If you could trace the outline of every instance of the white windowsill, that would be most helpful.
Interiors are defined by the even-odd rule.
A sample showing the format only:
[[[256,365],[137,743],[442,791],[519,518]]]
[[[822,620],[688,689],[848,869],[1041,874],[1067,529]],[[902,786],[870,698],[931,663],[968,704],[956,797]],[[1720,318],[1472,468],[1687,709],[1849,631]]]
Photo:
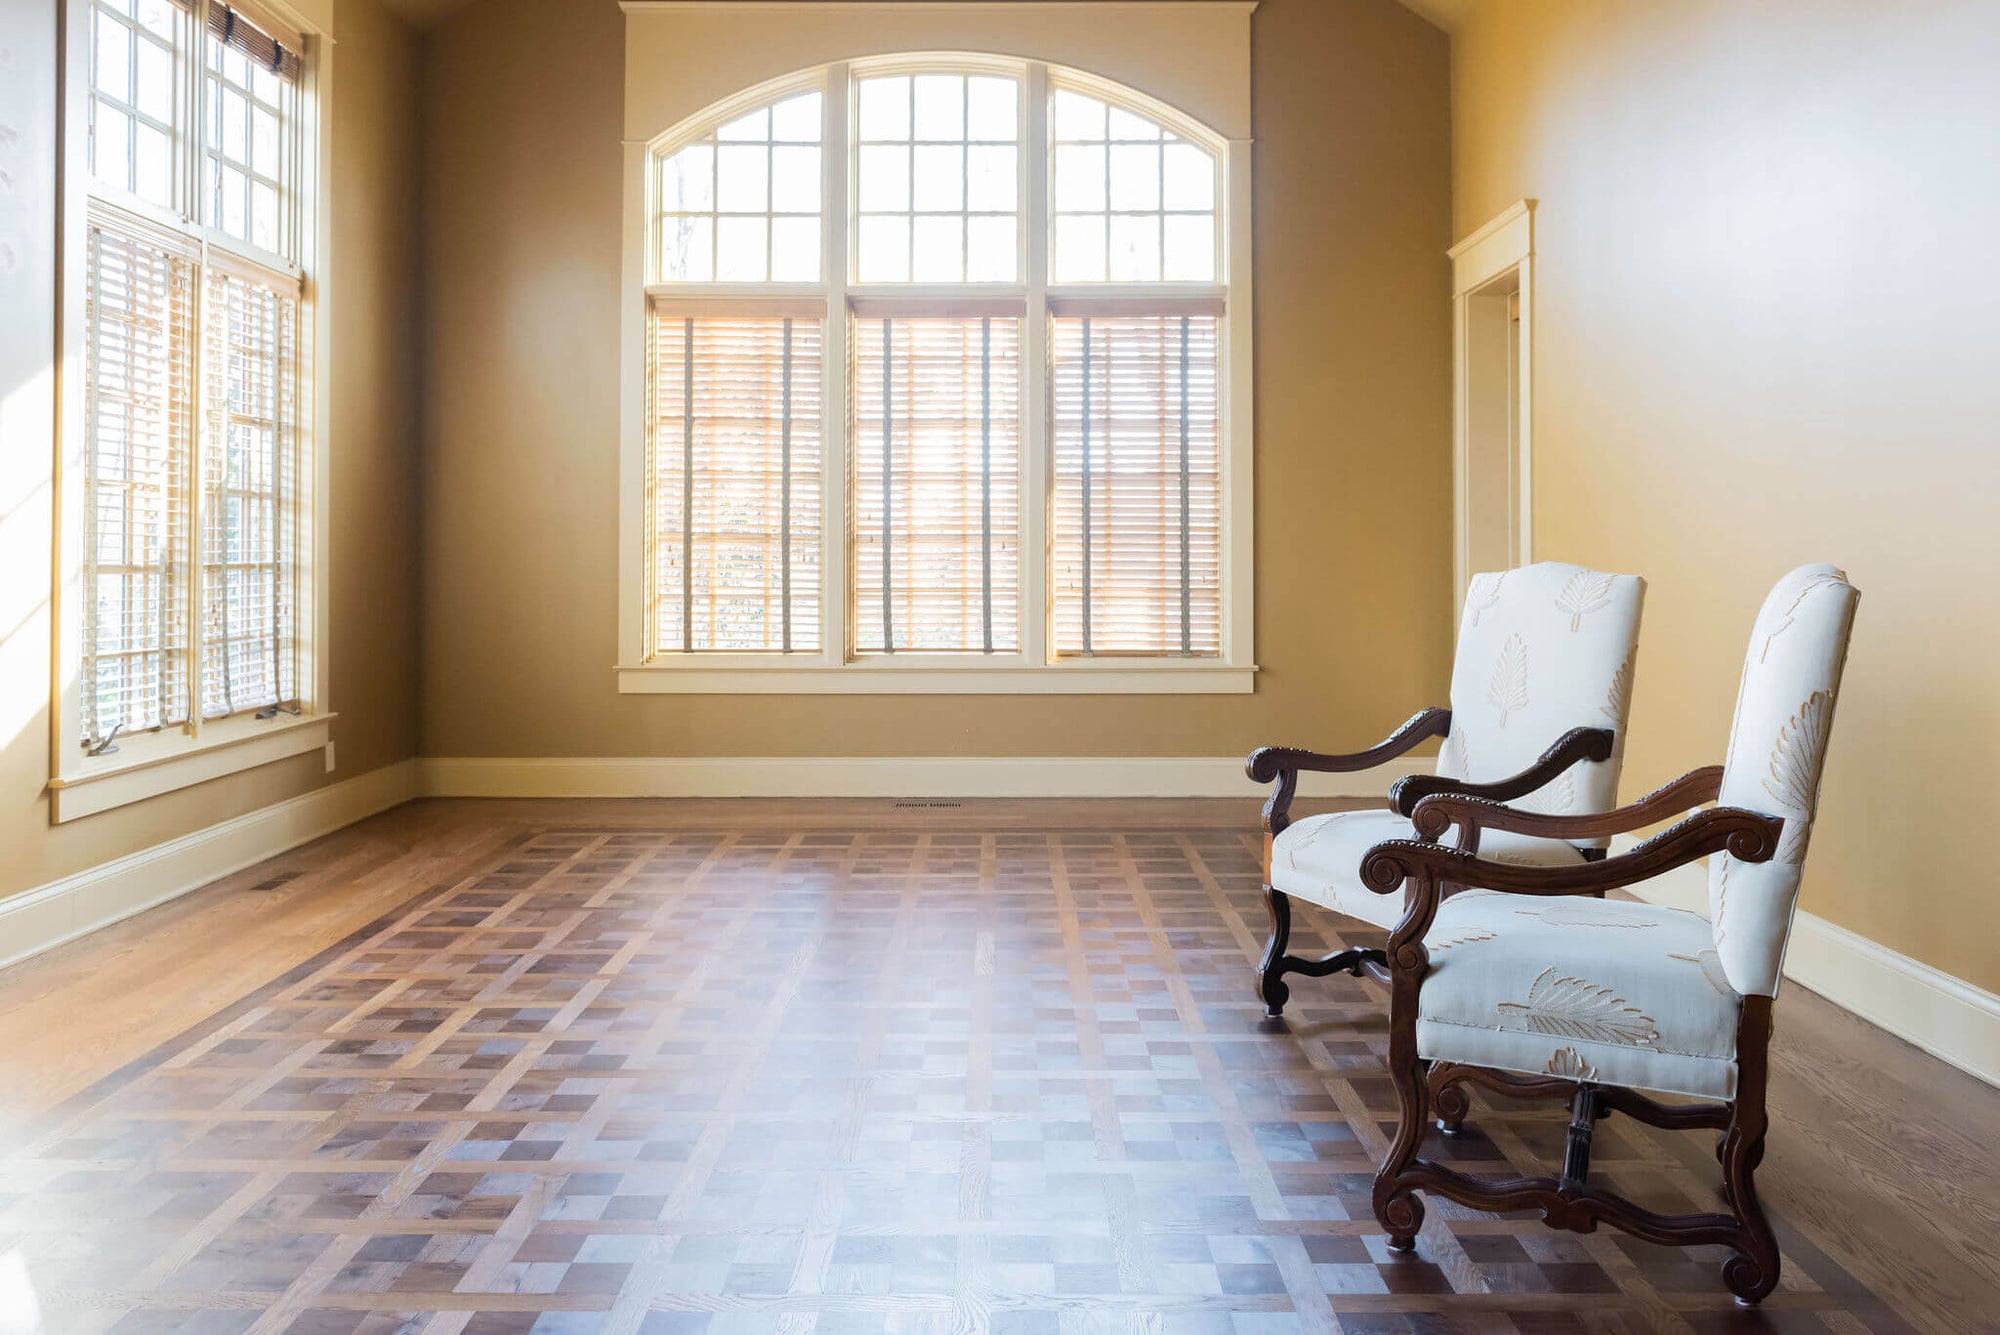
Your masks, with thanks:
[[[1102,659],[1063,662],[1057,665],[979,666],[891,663],[875,658],[828,666],[703,665],[693,664],[617,666],[620,694],[1244,694],[1254,692],[1256,666]]]
[[[333,712],[294,718],[283,716],[272,720],[230,719],[205,725],[200,737],[177,734],[121,739],[117,753],[80,759],[68,772],[50,781],[52,822],[63,823],[322,748],[328,743]]]

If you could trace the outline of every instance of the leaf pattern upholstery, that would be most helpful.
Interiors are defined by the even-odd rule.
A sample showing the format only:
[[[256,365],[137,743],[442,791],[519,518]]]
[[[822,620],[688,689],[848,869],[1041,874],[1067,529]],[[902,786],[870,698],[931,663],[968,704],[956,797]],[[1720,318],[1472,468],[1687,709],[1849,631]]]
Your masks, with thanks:
[[[1508,571],[1476,575],[1470,583],[1460,627],[1450,697],[1454,717],[1436,769],[1441,776],[1488,783],[1526,770],[1561,734],[1578,727],[1611,728],[1618,734],[1611,760],[1575,765],[1543,792],[1516,802],[1532,809],[1569,814],[1597,813],[1614,808],[1645,588],[1642,578],[1548,561]]]
[[[1696,913],[1626,900],[1556,900],[1497,892],[1454,895],[1442,904],[1426,938],[1431,964],[1419,991],[1418,1050],[1420,1057],[1534,1075],[1553,1075],[1700,1097],[1731,1097],[1736,1082],[1735,1031],[1742,1000],[1703,960],[1713,956],[1708,922]]]
[[[1859,592],[1830,565],[1808,565],[1790,572],[1775,585],[1759,613],[1746,655],[1719,801],[1784,818],[1778,854],[1766,864],[1740,863],[1722,853],[1710,858],[1710,915],[1720,968],[1738,994],[1775,995],[1819,798],[1827,746]]]

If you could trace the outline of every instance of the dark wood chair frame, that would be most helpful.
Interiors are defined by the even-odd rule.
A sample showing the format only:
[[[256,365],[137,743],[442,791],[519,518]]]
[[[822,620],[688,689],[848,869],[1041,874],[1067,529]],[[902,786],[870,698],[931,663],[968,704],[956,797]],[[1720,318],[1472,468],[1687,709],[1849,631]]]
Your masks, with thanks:
[[[1426,1215],[1419,1190],[1486,1212],[1537,1211],[1550,1226],[1587,1234],[1603,1223],[1652,1242],[1674,1246],[1721,1244],[1733,1251],[1722,1267],[1723,1280],[1741,1305],[1753,1305],[1773,1291],[1782,1259],[1758,1199],[1752,1178],[1764,1152],[1772,1000],[1761,996],[1743,997],[1736,1037],[1738,1084],[1733,1100],[1670,1106],[1628,1089],[1421,1059],[1417,1052],[1418,995],[1430,961],[1423,940],[1444,897],[1468,887],[1544,896],[1595,894],[1645,881],[1718,851],[1746,862],[1766,862],[1777,849],[1783,820],[1740,808],[1715,807],[1692,814],[1624,854],[1572,867],[1533,867],[1482,860],[1472,851],[1435,843],[1446,829],[1497,829],[1550,838],[1593,839],[1644,828],[1716,798],[1723,770],[1711,766],[1685,775],[1626,808],[1597,815],[1555,816],[1518,811],[1488,800],[1451,792],[1427,797],[1413,812],[1419,839],[1391,841],[1373,847],[1362,862],[1362,883],[1378,894],[1404,893],[1408,906],[1387,947],[1391,997],[1389,1068],[1401,1111],[1397,1136],[1374,1181],[1373,1208],[1394,1249],[1411,1250]],[[1723,1200],[1730,1213],[1659,1214],[1587,1181],[1594,1123],[1616,1111],[1662,1129],[1717,1129]],[[1466,1114],[1468,1083],[1519,1099],[1560,1099],[1570,1103],[1569,1137],[1559,1178],[1477,1179],[1419,1155],[1429,1117],[1454,1124]]]
[[[1292,912],[1289,897],[1269,884],[1273,841],[1291,822],[1289,811],[1302,772],[1355,772],[1369,769],[1409,752],[1426,739],[1448,735],[1452,716],[1449,709],[1428,708],[1411,717],[1385,740],[1365,750],[1346,754],[1321,754],[1291,747],[1259,747],[1246,759],[1246,772],[1254,783],[1276,785],[1263,807],[1265,896],[1272,929],[1256,974],[1255,990],[1270,1017],[1280,1017],[1291,993],[1285,975],[1324,977],[1337,973],[1373,977],[1386,984],[1391,980],[1384,951],[1368,948],[1349,949],[1313,959],[1288,954]],[[1390,805],[1401,814],[1410,817],[1426,798],[1445,795],[1484,799],[1496,805],[1534,793],[1580,761],[1604,761],[1612,754],[1615,737],[1611,729],[1577,728],[1562,735],[1528,768],[1510,778],[1490,783],[1474,783],[1433,775],[1412,774],[1399,779],[1389,790]],[[1603,857],[1600,849],[1585,850],[1586,860]],[[1460,846],[1475,847],[1464,840],[1477,835],[1468,829]]]

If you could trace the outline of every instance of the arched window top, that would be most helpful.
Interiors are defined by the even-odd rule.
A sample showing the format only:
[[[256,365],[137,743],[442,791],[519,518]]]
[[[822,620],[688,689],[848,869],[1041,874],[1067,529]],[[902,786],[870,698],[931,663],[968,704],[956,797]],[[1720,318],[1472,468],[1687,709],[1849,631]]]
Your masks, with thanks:
[[[850,287],[913,285],[981,288],[1169,284],[1221,288],[1224,188],[1220,138],[1207,128],[1139,92],[1078,71],[991,56],[905,55],[827,67],[746,90],[677,126],[653,142],[650,282],[662,285],[823,285],[836,265]]]

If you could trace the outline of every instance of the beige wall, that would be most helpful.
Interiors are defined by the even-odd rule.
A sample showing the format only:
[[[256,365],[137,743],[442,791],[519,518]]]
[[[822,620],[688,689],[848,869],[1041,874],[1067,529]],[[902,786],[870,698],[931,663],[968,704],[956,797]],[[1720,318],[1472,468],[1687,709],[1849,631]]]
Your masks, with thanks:
[[[1577,0],[1487,0],[1457,38],[1453,70],[1455,229],[1462,235],[1519,197],[1538,197],[1535,326],[1536,554],[1643,573],[1651,579],[1625,788],[1629,794],[1722,754],[1747,629],[1766,586],[1787,567],[1816,558],[1841,564],[1864,593],[1802,906],[1856,932],[1987,988],[2000,988],[2000,929],[1987,827],[2000,795],[2000,537],[1992,514],[2000,489],[2000,332],[1987,266],[2000,207],[2000,9],[1985,0],[1614,3]]]
[[[332,697],[340,772],[329,777],[317,752],[54,828],[49,825],[50,553],[54,389],[56,6],[41,0],[0,0],[0,225],[0,598],[0,897],[415,754],[414,601],[405,581],[415,556],[415,153],[409,137],[415,115],[416,39],[372,0],[337,0],[334,141],[328,183],[335,202],[329,266],[333,277],[331,421]]]
[[[430,36],[426,67],[428,313],[424,506],[423,753],[436,756],[1233,755],[1263,741],[1359,746],[1443,692],[1449,645],[1447,42],[1393,0],[1264,0],[1253,24],[1257,287],[1258,693],[1245,697],[620,697],[615,684],[617,464],[623,18],[612,0],[482,0]]]

